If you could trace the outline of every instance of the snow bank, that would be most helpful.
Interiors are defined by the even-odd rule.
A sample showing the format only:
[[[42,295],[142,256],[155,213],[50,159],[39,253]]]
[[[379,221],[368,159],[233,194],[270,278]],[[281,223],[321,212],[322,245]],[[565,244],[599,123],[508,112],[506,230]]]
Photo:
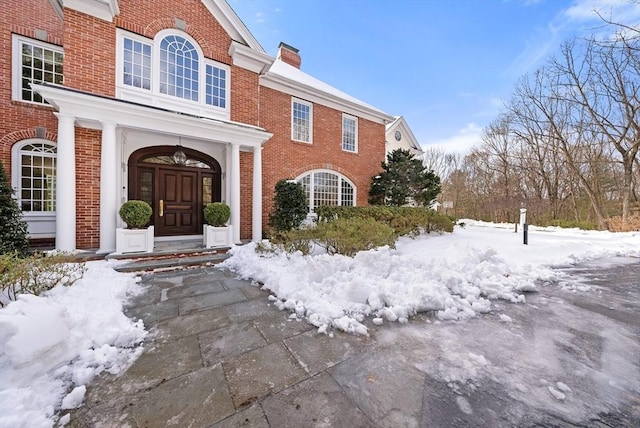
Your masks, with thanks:
[[[587,232],[576,229],[544,228],[529,228],[529,245],[522,245],[522,235],[514,233],[514,226],[464,220],[465,228],[456,227],[453,234],[425,234],[415,239],[401,238],[395,250],[386,247],[359,253],[353,258],[337,255],[317,254],[305,256],[301,254],[259,254],[255,252],[255,244],[234,247],[231,251],[232,256],[219,266],[233,270],[241,277],[254,279],[274,294],[273,301],[282,310],[286,309],[307,320],[324,332],[331,328],[367,335],[367,329],[361,322],[370,315],[376,325],[386,320],[404,322],[418,312],[435,311],[439,319],[447,320],[467,319],[492,310],[491,300],[500,299],[515,303],[526,302],[525,292],[536,290],[537,284],[558,281],[560,273],[550,268],[610,256],[640,256],[640,233]]]
[[[87,384],[97,375],[104,371],[115,374],[129,366],[141,352],[139,345],[146,335],[142,321],[134,323],[123,314],[123,302],[130,296],[141,290],[133,275],[116,273],[109,262],[88,262],[85,277],[69,287],[58,286],[41,296],[23,295],[0,311],[0,426],[13,427],[52,427],[56,421],[55,412],[60,409],[76,408],[82,404]]]

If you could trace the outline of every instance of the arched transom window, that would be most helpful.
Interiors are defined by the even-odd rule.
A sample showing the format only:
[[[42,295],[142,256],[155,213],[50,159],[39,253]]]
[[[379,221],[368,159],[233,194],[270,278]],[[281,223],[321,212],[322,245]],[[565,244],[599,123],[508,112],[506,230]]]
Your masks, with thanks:
[[[355,206],[356,189],[352,182],[341,174],[326,170],[316,170],[305,173],[295,180],[301,183],[305,192],[310,212],[314,212],[315,208],[323,205],[338,206]]]
[[[199,74],[199,56],[193,44],[184,38],[176,35],[170,35],[163,38],[160,44],[160,92],[164,94],[170,95],[198,102]]]
[[[15,157],[17,173],[16,191],[22,211],[26,213],[42,213],[55,211],[56,165],[56,147],[52,142],[32,140],[19,145]]]
[[[158,33],[153,40],[122,30],[118,30],[118,73],[116,97],[207,117],[230,119],[230,67],[205,57],[202,50],[195,40],[185,33],[177,30],[164,30]]]

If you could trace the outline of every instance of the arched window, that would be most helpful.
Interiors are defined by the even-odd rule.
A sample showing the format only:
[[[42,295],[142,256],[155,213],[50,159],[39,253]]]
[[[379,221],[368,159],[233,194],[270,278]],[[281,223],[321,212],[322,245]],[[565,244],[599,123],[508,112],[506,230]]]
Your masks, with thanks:
[[[231,69],[228,65],[207,58],[195,39],[184,32],[173,29],[162,30],[151,39],[119,29],[117,29],[117,57],[116,98],[157,106],[181,112],[219,119],[230,120]]]
[[[26,140],[14,148],[14,166],[13,181],[20,207],[24,213],[55,213],[56,187],[56,147],[54,143],[44,140]]]
[[[177,35],[170,35],[163,38],[160,44],[160,92],[166,94],[193,101],[198,101],[199,75],[199,58],[198,53],[194,45],[186,39]]]
[[[356,198],[356,189],[352,182],[341,174],[326,170],[314,170],[300,176],[295,180],[301,183],[305,192],[310,212],[314,212],[315,208],[323,205],[338,206],[354,206]]]

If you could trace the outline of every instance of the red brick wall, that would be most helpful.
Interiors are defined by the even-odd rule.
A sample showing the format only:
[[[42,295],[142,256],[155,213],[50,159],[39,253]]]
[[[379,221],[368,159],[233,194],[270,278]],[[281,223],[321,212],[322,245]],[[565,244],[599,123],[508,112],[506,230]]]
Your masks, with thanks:
[[[77,219],[76,224],[76,244],[79,249],[94,249],[99,247],[99,237],[100,189],[99,185],[100,181],[101,131],[82,128],[76,128],[76,200]]]
[[[176,19],[184,21],[186,32],[198,42],[206,57],[231,66],[231,120],[261,126],[275,135],[263,149],[263,225],[267,225],[275,184],[280,178],[293,178],[309,170],[323,168],[340,172],[354,182],[357,188],[357,205],[365,205],[371,177],[377,172],[384,157],[384,126],[358,118],[359,147],[356,155],[341,150],[342,112],[314,104],[313,145],[291,141],[291,96],[258,85],[258,74],[233,66],[228,53],[231,39],[199,0],[156,0],[149,2],[134,0],[119,0],[120,14],[110,23],[65,8],[64,26],[46,0],[3,0],[0,20],[2,24],[0,60],[0,73],[5,76],[11,75],[11,32],[33,37],[36,29],[48,31],[48,42],[61,45],[64,39],[65,58],[64,69],[64,84],[69,87],[107,96],[115,96],[116,66],[115,62],[116,28],[121,28],[151,38],[161,30],[176,27]],[[77,170],[77,248],[97,248],[99,244],[99,191],[100,131],[76,128]],[[10,174],[11,146],[21,139],[35,137],[35,127],[46,127],[48,138],[55,140],[57,122],[52,108],[11,101],[11,79],[0,80],[0,101],[3,113],[0,117],[0,158]],[[242,152],[240,158],[241,170],[241,238],[250,239],[252,232],[252,186],[253,154]]]
[[[47,31],[47,42],[57,45],[62,45],[62,23],[49,3],[45,1],[2,0],[0,11],[0,76],[4,76],[0,81],[0,132],[0,159],[3,163],[7,176],[11,180],[11,148],[17,142],[24,139],[36,137],[35,127],[45,127],[49,137],[54,138],[57,131],[57,121],[53,114],[53,109],[49,107],[11,101],[12,97],[12,33],[35,39],[35,29]]]
[[[240,168],[242,173],[240,178],[241,206],[241,216],[240,220],[241,226],[241,239],[252,240],[252,212],[253,172],[253,154],[248,152],[240,152]]]
[[[115,28],[113,24],[69,9],[64,9],[64,78],[65,86],[93,93],[111,96],[115,96]]]
[[[350,153],[342,150],[342,112],[317,104],[313,104],[313,144],[291,141],[291,96],[262,86],[261,91],[260,124],[275,135],[265,144],[263,151],[263,223],[268,224],[268,214],[273,208],[273,191],[278,180],[285,178],[295,178],[305,172],[314,169],[327,169],[335,171],[347,177],[355,184],[357,191],[357,205],[366,205],[371,178],[380,170],[380,163],[385,159],[385,126],[362,118],[358,118],[358,153]]]

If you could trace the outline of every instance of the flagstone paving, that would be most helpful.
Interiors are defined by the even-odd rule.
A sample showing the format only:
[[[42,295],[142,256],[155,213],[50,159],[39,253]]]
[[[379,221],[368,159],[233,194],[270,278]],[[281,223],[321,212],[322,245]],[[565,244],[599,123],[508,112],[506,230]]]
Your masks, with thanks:
[[[602,367],[618,345],[611,342],[613,336],[640,338],[640,283],[640,263],[608,274],[598,271],[590,280],[600,288],[598,293],[571,293],[552,286],[528,296],[525,306],[496,302],[496,312],[461,322],[438,323],[432,315],[417,315],[407,324],[389,323],[379,326],[368,323],[370,337],[332,332],[332,336],[321,334],[307,322],[290,318],[290,312],[278,310],[267,297],[268,293],[248,281],[236,279],[232,273],[211,266],[172,272],[146,274],[141,278],[146,290],[127,306],[126,315],[143,321],[150,332],[141,355],[129,369],[118,376],[102,375],[88,386],[85,404],[71,415],[70,427],[214,427],[449,427],[638,426],[640,422],[640,402],[630,392],[640,372],[639,363],[620,362],[622,369],[628,370],[629,385],[614,384],[615,390],[628,391],[614,398],[598,380],[618,375],[613,366]],[[560,380],[572,385],[562,402],[549,394],[549,386]],[[505,324],[498,315],[507,312],[513,321]],[[546,354],[530,357],[532,350]],[[589,270],[577,273],[589,277]]]

